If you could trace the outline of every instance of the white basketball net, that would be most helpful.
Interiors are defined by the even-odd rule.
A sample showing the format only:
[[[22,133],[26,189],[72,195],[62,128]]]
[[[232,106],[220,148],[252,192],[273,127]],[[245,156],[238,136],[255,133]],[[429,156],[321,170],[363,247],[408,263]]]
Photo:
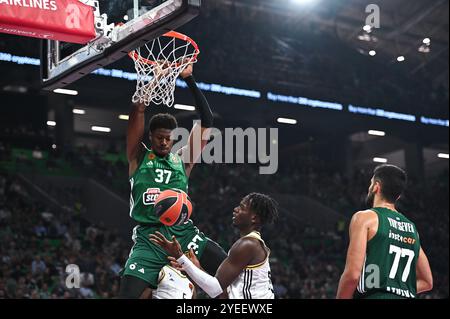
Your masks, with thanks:
[[[130,53],[134,61],[137,74],[137,82],[136,91],[132,98],[133,103],[143,103],[148,106],[152,103],[158,105],[163,104],[171,107],[174,103],[174,96],[176,81],[182,71],[189,65],[197,62],[198,49],[190,42],[171,36],[163,36],[150,42]]]

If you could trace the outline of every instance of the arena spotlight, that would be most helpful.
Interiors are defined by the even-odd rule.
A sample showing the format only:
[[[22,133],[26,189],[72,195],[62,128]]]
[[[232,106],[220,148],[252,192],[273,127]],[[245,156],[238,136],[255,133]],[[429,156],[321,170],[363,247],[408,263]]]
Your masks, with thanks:
[[[369,50],[369,55],[371,56],[375,56],[377,54],[375,50],[371,50],[370,52]]]
[[[293,3],[300,4],[308,4],[313,2],[317,0],[292,0]]]
[[[369,25],[365,25],[363,28],[364,31],[368,33],[370,33],[372,31],[372,27]]]
[[[7,85],[3,87],[3,91],[10,92],[14,92],[23,94],[28,92],[28,88],[24,86],[20,85]]]
[[[404,62],[405,61],[405,57],[403,56],[398,56],[397,59],[398,62]]]
[[[81,109],[73,109],[73,114],[82,115],[86,114],[86,111]]]
[[[129,119],[129,115],[126,115],[122,114],[117,117],[121,120],[125,120],[128,121]]]
[[[380,136],[382,137],[386,136],[386,133],[383,131],[373,130],[369,130],[368,133],[370,135],[376,136]]]
[[[188,105],[179,104],[175,104],[174,107],[176,109],[190,111],[195,111],[196,108],[194,106]]]
[[[424,45],[421,45],[418,49],[419,52],[424,53],[430,53],[431,51],[430,46],[428,45],[422,44]]]
[[[47,121],[47,125],[50,126],[56,126],[56,122],[54,121],[49,121],[51,120]]]
[[[91,129],[93,131],[98,132],[102,132],[107,133],[111,132],[111,128],[107,127],[96,126],[92,126]]]
[[[389,161],[385,158],[382,158],[377,157],[373,158],[373,162],[378,163],[382,163],[384,164],[388,162]]]
[[[449,154],[447,153],[439,153],[438,156],[438,158],[445,159],[449,159]]]
[[[297,120],[288,118],[278,118],[277,121],[278,123],[294,125],[297,124]]]
[[[78,91],[74,90],[64,89],[55,89],[53,92],[55,93],[69,95],[75,96],[78,95]]]

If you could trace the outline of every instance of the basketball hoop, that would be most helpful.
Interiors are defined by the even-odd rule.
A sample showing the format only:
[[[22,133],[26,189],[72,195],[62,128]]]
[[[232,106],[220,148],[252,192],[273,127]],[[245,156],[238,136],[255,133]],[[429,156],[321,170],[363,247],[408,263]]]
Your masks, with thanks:
[[[180,74],[189,64],[193,64],[197,62],[197,57],[200,52],[198,46],[194,40],[183,34],[174,31],[170,31],[162,36],[129,53],[129,55],[134,61],[137,74],[137,82],[136,91],[132,98],[133,103],[143,103],[148,106],[152,103],[158,105],[163,104],[171,107],[174,102],[174,96],[176,81]]]

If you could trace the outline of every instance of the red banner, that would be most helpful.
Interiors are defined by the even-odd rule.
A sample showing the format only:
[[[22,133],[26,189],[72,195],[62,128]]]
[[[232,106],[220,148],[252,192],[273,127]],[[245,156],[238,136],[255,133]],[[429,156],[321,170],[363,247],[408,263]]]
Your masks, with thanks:
[[[75,43],[85,44],[96,37],[94,25],[94,8],[84,4],[76,0],[0,0],[0,33],[5,33],[17,35]]]

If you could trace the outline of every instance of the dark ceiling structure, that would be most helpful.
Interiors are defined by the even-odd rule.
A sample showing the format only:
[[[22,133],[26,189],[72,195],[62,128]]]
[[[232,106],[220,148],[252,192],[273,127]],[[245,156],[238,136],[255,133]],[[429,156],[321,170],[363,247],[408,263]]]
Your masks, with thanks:
[[[380,10],[380,28],[373,28],[370,33],[363,30],[367,17],[371,14],[365,10],[374,1],[362,0],[343,0],[332,1],[318,0],[302,1],[307,3],[303,5],[301,0],[282,0],[278,1],[264,0],[216,0],[207,2],[207,6],[219,8],[224,6],[264,14],[283,23],[290,25],[290,30],[286,33],[286,37],[293,36],[299,29],[310,29],[314,32],[322,31],[332,35],[356,49],[361,53],[368,55],[371,50],[376,50],[386,63],[395,63],[398,56],[402,55],[411,60],[413,66],[410,71],[411,75],[419,74],[423,71],[433,74],[437,84],[444,84],[448,89],[449,49],[449,1],[445,0],[381,0],[376,2]],[[426,37],[430,39],[429,50],[418,51],[424,45],[423,41]]]
[[[373,1],[365,0],[276,0],[203,0],[202,15],[181,30],[198,41],[202,51],[196,73],[201,81],[264,91],[276,90],[283,93],[346,103],[354,102],[363,105],[383,106],[408,113],[423,107],[417,112],[448,118],[449,59],[449,2],[445,0],[381,0],[376,3],[380,9],[380,28],[373,28],[368,32],[363,30],[368,14],[365,8]],[[88,76],[73,85],[83,93],[83,104],[102,107],[102,99],[107,108],[113,102],[128,103],[134,84],[129,81],[93,76]],[[39,72],[37,67],[0,63],[3,75],[0,80],[0,88],[16,84],[38,88]],[[33,57],[39,57],[39,40],[1,34],[0,39],[0,52]],[[133,0],[121,1],[100,1],[100,6],[117,19],[132,7]],[[133,72],[132,62],[125,58],[111,67]],[[140,1],[142,5],[154,6],[161,1]],[[397,58],[401,55],[405,57],[404,63],[398,63]],[[432,105],[430,95],[439,95]],[[370,51],[376,51],[376,56],[370,57]],[[416,93],[423,93],[420,99],[416,97]],[[429,44],[424,43],[424,38],[429,38]]]

